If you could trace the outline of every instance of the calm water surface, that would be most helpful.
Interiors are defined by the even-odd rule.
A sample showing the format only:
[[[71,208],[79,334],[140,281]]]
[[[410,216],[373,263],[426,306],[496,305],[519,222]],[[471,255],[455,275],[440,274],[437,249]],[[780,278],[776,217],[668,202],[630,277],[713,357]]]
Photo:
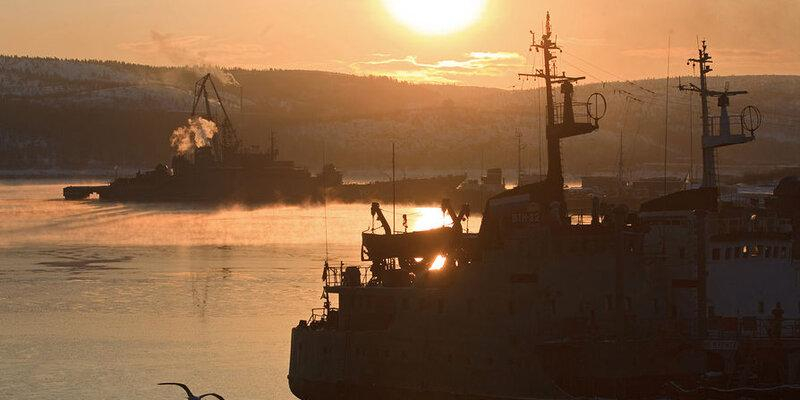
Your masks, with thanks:
[[[291,328],[319,305],[321,265],[325,255],[325,211],[320,207],[207,208],[161,204],[125,205],[92,201],[68,202],[60,199],[62,182],[0,182],[0,397],[18,399],[183,399],[179,388],[155,386],[158,381],[186,382],[196,392],[216,391],[228,399],[293,399],[286,382]],[[359,255],[360,233],[371,226],[369,205],[328,205],[327,234],[331,260],[355,263]],[[398,207],[398,213],[408,213],[411,229],[442,225],[442,216],[438,208]]]

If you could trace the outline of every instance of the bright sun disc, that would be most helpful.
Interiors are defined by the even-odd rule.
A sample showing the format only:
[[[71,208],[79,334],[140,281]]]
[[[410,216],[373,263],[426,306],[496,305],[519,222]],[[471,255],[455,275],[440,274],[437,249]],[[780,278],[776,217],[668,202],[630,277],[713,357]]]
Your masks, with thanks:
[[[484,10],[485,0],[383,0],[386,7],[395,19],[412,29],[423,34],[436,35],[448,34],[462,29],[474,23],[480,16]]]

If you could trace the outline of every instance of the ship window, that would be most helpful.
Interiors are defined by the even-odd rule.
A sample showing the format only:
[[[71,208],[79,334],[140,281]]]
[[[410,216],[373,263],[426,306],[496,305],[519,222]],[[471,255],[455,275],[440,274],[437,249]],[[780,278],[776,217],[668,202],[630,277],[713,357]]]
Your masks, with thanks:
[[[712,259],[715,260],[719,260],[720,258],[720,249],[718,248],[714,248],[712,251]]]
[[[725,259],[727,260],[731,259],[733,250],[731,247],[727,247],[725,250]]]
[[[742,247],[742,253],[743,257],[748,257],[750,252],[751,252],[750,246],[745,245],[745,246]]]
[[[758,304],[758,312],[760,313],[764,313],[764,303],[763,301],[759,301]]]

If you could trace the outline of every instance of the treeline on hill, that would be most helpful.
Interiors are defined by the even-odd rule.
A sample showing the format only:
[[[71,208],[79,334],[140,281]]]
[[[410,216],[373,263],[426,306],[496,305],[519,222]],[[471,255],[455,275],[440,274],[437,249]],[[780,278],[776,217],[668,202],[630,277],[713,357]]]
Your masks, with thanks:
[[[445,85],[410,84],[383,77],[365,77],[315,71],[257,70],[153,67],[115,62],[66,60],[0,56],[0,169],[70,168],[148,168],[170,159],[169,136],[173,129],[185,122],[191,108],[194,82],[209,69],[223,93],[223,100],[245,144],[265,147],[269,131],[276,131],[281,157],[318,170],[324,145],[328,158],[345,170],[389,170],[391,142],[396,142],[398,162],[406,170],[435,169],[453,171],[495,166],[517,169],[517,134],[523,135],[523,167],[538,172],[544,101],[541,91],[518,91]],[[669,161],[677,173],[684,170],[690,159],[699,160],[699,101],[684,93],[677,92],[675,79],[670,84],[669,128],[665,130],[665,103],[666,83],[663,79],[578,85],[576,100],[582,101],[595,91],[605,94],[609,108],[598,133],[564,140],[564,156],[567,169],[571,174],[608,173],[616,170],[621,135],[624,168],[631,173],[662,163],[665,134]],[[719,151],[721,163],[774,166],[800,164],[800,113],[800,76],[744,76],[712,78],[710,85],[721,90],[728,81],[732,90],[749,89],[750,95],[733,97],[730,112],[735,114],[746,104],[757,104],[766,118],[755,143]],[[690,147],[690,114],[694,133]]]

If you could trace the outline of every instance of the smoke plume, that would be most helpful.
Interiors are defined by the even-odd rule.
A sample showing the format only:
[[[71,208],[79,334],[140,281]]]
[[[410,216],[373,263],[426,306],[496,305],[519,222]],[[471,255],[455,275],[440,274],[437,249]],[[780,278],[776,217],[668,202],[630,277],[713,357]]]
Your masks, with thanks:
[[[211,140],[218,131],[217,125],[212,121],[211,121],[198,116],[188,119],[186,125],[176,128],[172,133],[170,139],[171,145],[178,155],[193,154],[197,148],[211,145]]]

